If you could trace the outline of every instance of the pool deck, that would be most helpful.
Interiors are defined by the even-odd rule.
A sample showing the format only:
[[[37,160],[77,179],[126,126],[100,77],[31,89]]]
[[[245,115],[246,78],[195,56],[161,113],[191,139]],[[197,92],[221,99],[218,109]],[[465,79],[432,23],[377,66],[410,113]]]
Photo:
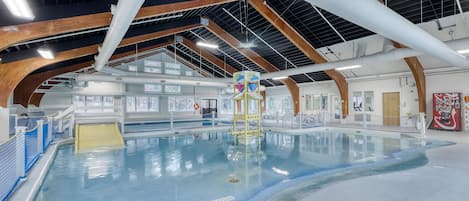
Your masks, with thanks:
[[[350,180],[330,184],[319,190],[310,193],[300,200],[307,201],[316,200],[339,201],[411,201],[469,201],[469,132],[460,133],[458,132],[447,132],[432,130],[428,130],[427,134],[429,139],[435,139],[451,141],[457,143],[456,145],[432,149],[427,151],[427,156],[430,162],[424,166],[409,170],[358,178]]]

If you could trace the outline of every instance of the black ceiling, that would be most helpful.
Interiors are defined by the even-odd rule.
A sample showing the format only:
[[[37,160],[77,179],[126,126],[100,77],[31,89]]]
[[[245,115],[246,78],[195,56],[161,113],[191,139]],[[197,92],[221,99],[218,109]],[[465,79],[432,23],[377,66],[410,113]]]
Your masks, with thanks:
[[[239,40],[244,41],[248,40],[257,44],[252,49],[279,69],[294,68],[314,63],[310,60],[250,6],[243,10],[243,3],[242,1],[188,11],[180,13],[182,17],[149,22],[132,26],[128,34],[137,35],[160,29],[155,27],[165,28],[167,24],[185,23],[198,16],[206,16],[212,20]],[[343,41],[309,3],[302,0],[267,0],[267,3],[312,44],[316,48],[325,47],[339,43]],[[51,20],[61,18],[109,11],[110,4],[118,0],[38,0],[30,3],[36,17],[33,21]],[[459,13],[454,0],[387,0],[388,7],[414,23],[424,22]],[[48,41],[10,47],[0,52],[3,62],[7,62],[34,56],[36,48],[46,43],[61,51],[91,44],[102,43],[106,30],[60,38]],[[213,53],[218,57],[239,70],[249,69],[261,72],[265,71],[235,50],[204,28],[200,28],[180,35],[195,41],[205,39],[220,45],[220,50]],[[346,40],[352,40],[374,34],[369,31],[321,9],[320,11]],[[324,72],[315,72],[291,77],[299,83],[315,81],[331,80]],[[15,25],[26,22],[12,17],[3,4],[0,2],[0,26]],[[193,52],[181,45],[177,45],[177,55],[187,59],[197,66],[200,59],[198,53]],[[247,26],[260,36],[270,47],[250,33],[246,34],[246,30],[234,19],[228,15],[226,11],[243,21],[247,21]],[[156,5],[179,2],[184,0],[146,0],[144,6]],[[218,69],[203,59],[203,68],[219,77],[223,77],[224,73],[218,70],[214,72],[210,69]],[[60,64],[51,66],[46,69],[64,67],[81,61],[80,58]],[[469,0],[460,0],[464,11],[469,10]],[[268,86],[282,84],[278,81],[270,80],[262,83]],[[275,48],[281,55],[273,51],[271,47]],[[174,47],[168,47],[169,51],[174,51]],[[288,62],[282,57],[288,58]]]

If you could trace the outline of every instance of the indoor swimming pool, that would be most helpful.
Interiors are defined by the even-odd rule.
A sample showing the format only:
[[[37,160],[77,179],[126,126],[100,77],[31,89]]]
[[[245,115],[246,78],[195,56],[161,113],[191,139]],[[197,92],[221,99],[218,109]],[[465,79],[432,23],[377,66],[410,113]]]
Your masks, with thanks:
[[[199,133],[168,137],[138,138],[126,139],[126,149],[78,154],[74,153],[73,145],[65,145],[58,148],[56,156],[36,196],[35,201],[99,201],[103,200],[124,201],[132,200],[147,201],[175,201],[196,200],[201,201],[224,200],[273,200],[269,197],[284,192],[281,197],[298,194],[303,189],[315,189],[310,185],[319,185],[362,175],[361,170],[365,169],[376,174],[386,171],[395,171],[414,167],[426,163],[425,149],[448,144],[444,142],[425,140],[396,135],[382,135],[353,131],[319,129],[308,133],[292,134],[267,132],[263,135],[261,148],[255,145],[250,146],[234,145],[232,136],[227,132]],[[334,175],[333,179],[317,181],[315,179],[324,178],[328,174]],[[338,174],[344,171],[348,174]]]

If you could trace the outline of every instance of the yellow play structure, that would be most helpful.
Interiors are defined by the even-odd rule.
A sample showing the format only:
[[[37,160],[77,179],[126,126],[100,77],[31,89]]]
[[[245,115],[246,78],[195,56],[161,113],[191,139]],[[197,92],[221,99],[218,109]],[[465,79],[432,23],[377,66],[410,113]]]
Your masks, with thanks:
[[[234,74],[233,77],[235,82],[234,85],[234,93],[233,98],[234,102],[233,129],[232,133],[236,138],[239,142],[246,144],[250,143],[256,137],[261,138],[261,103],[262,97],[260,93],[260,73],[251,71],[242,71]],[[260,138],[256,141],[260,144]]]
[[[80,153],[87,152],[99,149],[116,149],[124,147],[124,141],[119,129],[118,122],[113,124],[85,124],[81,125],[77,124],[75,130],[75,153]]]

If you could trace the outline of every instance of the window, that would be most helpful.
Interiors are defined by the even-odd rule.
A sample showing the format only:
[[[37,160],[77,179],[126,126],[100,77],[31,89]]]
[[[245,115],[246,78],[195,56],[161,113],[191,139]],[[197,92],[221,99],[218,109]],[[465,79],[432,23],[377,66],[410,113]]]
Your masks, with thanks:
[[[353,92],[353,97],[352,99],[353,103],[353,107],[354,111],[363,111],[363,101],[362,92]]]
[[[180,66],[179,64],[171,63],[165,63],[165,74],[176,75],[180,75]]]
[[[159,110],[159,97],[157,96],[136,96],[138,97],[132,96],[128,96],[126,99],[126,107],[127,112],[158,112]]]
[[[138,71],[138,67],[135,65],[128,65],[128,71],[133,72],[137,72]]]
[[[313,109],[312,104],[312,95],[306,95],[305,98],[305,106],[306,108],[304,109],[308,110],[312,110]]]
[[[149,105],[149,111],[152,112],[158,112],[159,110],[159,97],[152,96],[151,98],[150,96]]]
[[[171,112],[189,112],[195,110],[193,109],[194,101],[194,97],[190,96],[169,96],[168,99],[168,110]]]
[[[188,76],[193,76],[193,72],[191,71],[185,71],[185,75]]]
[[[113,112],[114,110],[114,97],[110,96],[74,96],[73,99],[73,103],[76,108],[77,108],[76,112]]]
[[[267,103],[266,107],[267,113],[274,114],[278,113],[277,112],[282,115],[285,114],[292,113],[293,111],[293,104],[292,100],[290,96],[268,96],[267,99]]]
[[[136,111],[139,112],[147,112],[148,110],[148,106],[149,100],[148,102],[148,97],[144,96],[139,96],[137,97],[136,98]]]
[[[133,112],[137,111],[135,109],[136,102],[135,104],[135,97],[128,96],[130,97],[126,97],[126,106],[127,112]]]
[[[165,85],[165,92],[168,93],[180,93],[181,91],[181,86],[177,85]]]
[[[365,111],[369,112],[373,112],[374,110],[374,92],[372,91],[365,91],[364,93],[365,105],[364,103],[365,107]]]
[[[340,98],[336,96],[334,96],[333,99],[334,103],[333,101],[334,107],[333,105],[334,109],[334,115],[335,119],[340,119],[341,115],[341,108],[342,102]]]
[[[162,85],[158,84],[145,84],[144,87],[144,91],[147,92],[162,92]]]
[[[320,96],[319,95],[315,95],[313,98],[313,110],[316,111],[320,110],[321,103],[320,98]]]
[[[222,105],[221,112],[223,114],[232,114],[233,112],[234,103],[232,98],[222,98],[221,101],[221,107]]]
[[[100,96],[86,96],[86,111],[89,112],[97,112],[101,111],[102,101],[102,97]]]
[[[321,98],[321,110],[326,110],[327,112],[328,108],[328,96],[326,95],[322,95]]]
[[[163,72],[161,70],[161,68],[153,67],[144,67],[144,72],[151,73],[159,73]]]
[[[103,112],[113,112],[114,110],[114,97],[108,96],[103,96]]]
[[[159,61],[148,60],[144,60],[144,66],[147,67],[153,67],[160,68],[162,67],[162,63]]]

